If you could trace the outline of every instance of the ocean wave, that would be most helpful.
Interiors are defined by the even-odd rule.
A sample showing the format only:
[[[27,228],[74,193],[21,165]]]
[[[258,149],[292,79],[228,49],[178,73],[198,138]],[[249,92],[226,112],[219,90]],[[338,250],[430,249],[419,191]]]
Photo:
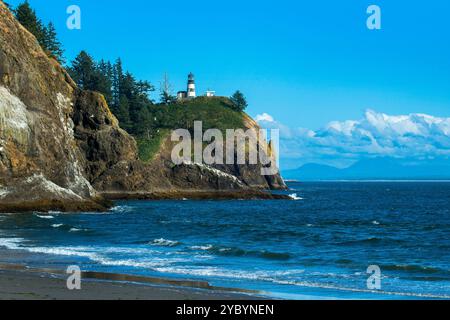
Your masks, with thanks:
[[[22,238],[0,238],[0,247],[4,247],[11,250],[16,250],[21,249],[20,244],[24,242],[26,240]]]
[[[247,250],[235,247],[227,247],[211,245],[204,245],[202,246],[191,246],[190,248],[194,250],[201,250],[206,251],[211,254],[214,254],[224,256],[232,256],[236,257],[249,256],[271,260],[287,260],[291,258],[291,255],[287,253],[275,252],[264,250]]]
[[[72,248],[50,247],[28,247],[23,244],[27,241],[22,238],[0,238],[0,246],[6,247],[7,249],[16,250],[22,250],[27,251],[33,253],[39,253],[56,255],[71,256],[75,256],[86,257],[94,259],[97,253],[91,252],[87,252],[85,247],[81,248]]]
[[[446,277],[434,276],[408,276],[406,277],[402,276],[401,278],[403,279],[415,281],[435,282],[450,281],[450,276]]]
[[[398,264],[394,265],[380,265],[381,270],[396,271],[402,271],[414,273],[436,274],[437,273],[446,273],[450,272],[450,270],[444,270],[436,267],[432,267],[416,265],[403,265]]]
[[[126,206],[116,206],[110,209],[109,211],[115,213],[125,213],[129,212],[133,210],[133,207],[124,205]]]
[[[21,250],[33,253],[45,254],[61,256],[73,256],[87,258],[92,261],[102,265],[117,266],[123,266],[152,269],[156,267],[162,267],[174,263],[189,262],[189,259],[175,258],[164,258],[152,257],[151,261],[138,261],[135,259],[114,259],[105,255],[105,253],[136,253],[135,248],[114,248],[116,247],[106,248],[81,246],[67,247],[32,247],[24,246],[25,239],[21,238],[0,238],[0,247],[4,247],[11,250]],[[149,252],[140,252],[144,254]]]
[[[52,224],[53,229],[54,228],[58,228],[63,226],[63,224]]]
[[[169,240],[162,238],[158,238],[160,239],[155,239],[149,243],[149,244],[157,246],[162,246],[173,247],[181,244],[181,242],[170,240]]]
[[[156,259],[152,259],[151,261],[137,261],[134,259],[112,259],[104,257],[98,256],[91,260],[93,260],[101,265],[114,266],[130,267],[141,268],[156,270],[156,268],[160,268],[168,265],[168,264],[176,262],[172,260]]]
[[[318,283],[306,281],[297,281],[281,280],[277,280],[274,282],[281,284],[298,286],[311,288],[328,289],[360,293],[369,293],[377,295],[385,295],[400,296],[409,297],[426,298],[445,299],[449,299],[450,295],[440,294],[425,293],[407,292],[387,291],[381,290],[375,290],[359,288],[353,288],[337,285]]]
[[[43,219],[54,219],[55,217],[51,215],[43,215],[35,214],[36,217]]]
[[[296,200],[303,200],[303,198],[298,196],[297,193],[293,193],[293,194],[288,195],[291,199]]]
[[[392,291],[374,290],[359,288],[354,288],[331,284],[307,281],[303,281],[291,280],[279,278],[281,276],[303,273],[304,270],[298,270],[279,272],[261,271],[251,272],[232,270],[225,270],[220,268],[214,267],[186,268],[180,267],[157,267],[155,270],[162,273],[166,273],[187,275],[203,277],[210,277],[233,278],[241,280],[249,280],[271,282],[276,284],[297,286],[311,288],[328,289],[340,291],[345,291],[359,293],[368,293],[378,295],[386,295],[412,297],[425,298],[450,299],[450,295],[440,294]]]
[[[188,258],[184,259],[176,257],[172,258],[162,258],[154,257],[145,260],[129,259],[115,259],[107,256],[107,254],[116,252],[135,253],[135,248],[121,247],[107,247],[107,248],[83,246],[65,247],[29,247],[25,246],[26,240],[22,238],[0,238],[0,246],[10,249],[21,250],[25,250],[32,253],[39,253],[55,255],[84,257],[101,265],[112,266],[132,267],[150,269],[157,272],[204,277],[219,277],[228,279],[233,278],[243,280],[250,280],[271,282],[277,284],[290,285],[313,288],[330,289],[342,291],[348,291],[360,293],[368,293],[380,295],[389,295],[428,298],[437,298],[450,299],[449,295],[441,294],[406,292],[384,291],[347,287],[335,284],[323,283],[302,280],[292,279],[292,277],[297,277],[305,272],[305,269],[273,270],[260,270],[256,271],[232,270],[209,266],[181,266],[177,263],[188,263],[193,262]],[[401,270],[425,270],[431,273],[435,273],[443,270],[436,268],[432,268],[414,265],[386,265],[381,267],[382,270],[400,269]],[[203,246],[191,246],[197,250],[208,251],[213,250],[230,253],[231,248],[208,245]],[[434,281],[445,280],[445,277],[433,276],[429,276],[426,281]],[[336,274],[330,273],[324,274],[337,278]],[[262,251],[245,251],[248,252],[259,252],[260,255]],[[146,250],[142,248],[138,250]],[[321,273],[317,275],[325,275]]]
[[[20,249],[22,249],[32,253],[40,253],[53,255],[68,256],[75,256],[89,258],[89,259],[94,261],[98,258],[98,254],[94,251],[85,251],[74,248],[66,247],[20,247]]]
[[[369,238],[353,240],[346,241],[338,243],[337,245],[345,246],[364,245],[377,245],[388,244],[393,245],[391,244],[396,244],[400,245],[405,243],[406,242],[401,240],[395,239],[387,238],[369,237]]]
[[[206,250],[204,251],[212,249],[214,247],[211,245],[206,245],[202,246],[191,246],[190,249],[195,250]]]
[[[77,228],[73,227],[69,229],[69,232],[80,232],[89,231],[89,229],[81,228]]]

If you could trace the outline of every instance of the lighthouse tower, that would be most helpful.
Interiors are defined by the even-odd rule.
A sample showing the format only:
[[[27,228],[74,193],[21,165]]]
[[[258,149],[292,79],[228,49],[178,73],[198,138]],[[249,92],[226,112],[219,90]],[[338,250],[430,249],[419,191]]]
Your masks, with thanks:
[[[188,79],[187,96],[189,98],[194,98],[196,97],[195,80],[193,73],[192,72],[188,75]]]

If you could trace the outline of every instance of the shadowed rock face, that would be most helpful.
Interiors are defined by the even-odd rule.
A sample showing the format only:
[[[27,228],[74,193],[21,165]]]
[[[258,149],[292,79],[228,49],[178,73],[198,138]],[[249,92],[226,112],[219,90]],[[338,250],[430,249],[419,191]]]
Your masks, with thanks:
[[[174,166],[170,159],[172,143],[169,138],[164,141],[158,153],[150,163],[143,163],[139,159],[135,140],[119,127],[118,121],[111,113],[103,96],[97,93],[79,90],[64,69],[54,60],[47,57],[32,34],[20,25],[0,0],[0,211],[40,210],[56,209],[65,210],[102,210],[106,207],[99,193],[108,192],[126,193],[141,192],[149,193],[158,191],[171,192],[186,190],[237,190],[255,188],[282,188],[285,184],[279,176],[261,177],[258,167],[242,166],[217,166],[213,168],[197,164]],[[249,117],[249,127],[256,125]]]

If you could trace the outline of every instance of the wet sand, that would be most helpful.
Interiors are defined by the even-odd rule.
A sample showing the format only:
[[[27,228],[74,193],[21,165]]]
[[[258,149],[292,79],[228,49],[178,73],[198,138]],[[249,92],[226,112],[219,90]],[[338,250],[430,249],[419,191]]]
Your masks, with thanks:
[[[81,290],[68,290],[66,283],[68,276],[62,270],[30,269],[22,265],[0,265],[0,300],[7,300],[236,300],[259,299],[255,292],[240,292],[236,289],[212,287],[207,282],[145,277],[139,277],[128,275],[108,273],[82,272]]]

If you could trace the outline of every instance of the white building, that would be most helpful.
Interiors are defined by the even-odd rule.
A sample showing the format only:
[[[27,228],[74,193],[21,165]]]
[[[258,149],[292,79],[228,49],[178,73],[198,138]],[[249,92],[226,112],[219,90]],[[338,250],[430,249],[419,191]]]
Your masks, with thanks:
[[[178,101],[179,100],[185,99],[187,98],[191,99],[196,97],[195,78],[192,72],[190,74],[189,72],[188,78],[187,91],[179,91],[177,94]]]
[[[188,80],[187,97],[190,98],[194,98],[196,97],[195,80],[194,76],[191,71],[191,73],[188,76]]]
[[[177,94],[177,99],[179,100],[188,99],[192,99],[196,97],[196,92],[195,77],[193,73],[191,71],[188,76],[187,91],[178,91]],[[215,95],[215,91],[207,90],[205,96],[208,97],[214,97]]]

